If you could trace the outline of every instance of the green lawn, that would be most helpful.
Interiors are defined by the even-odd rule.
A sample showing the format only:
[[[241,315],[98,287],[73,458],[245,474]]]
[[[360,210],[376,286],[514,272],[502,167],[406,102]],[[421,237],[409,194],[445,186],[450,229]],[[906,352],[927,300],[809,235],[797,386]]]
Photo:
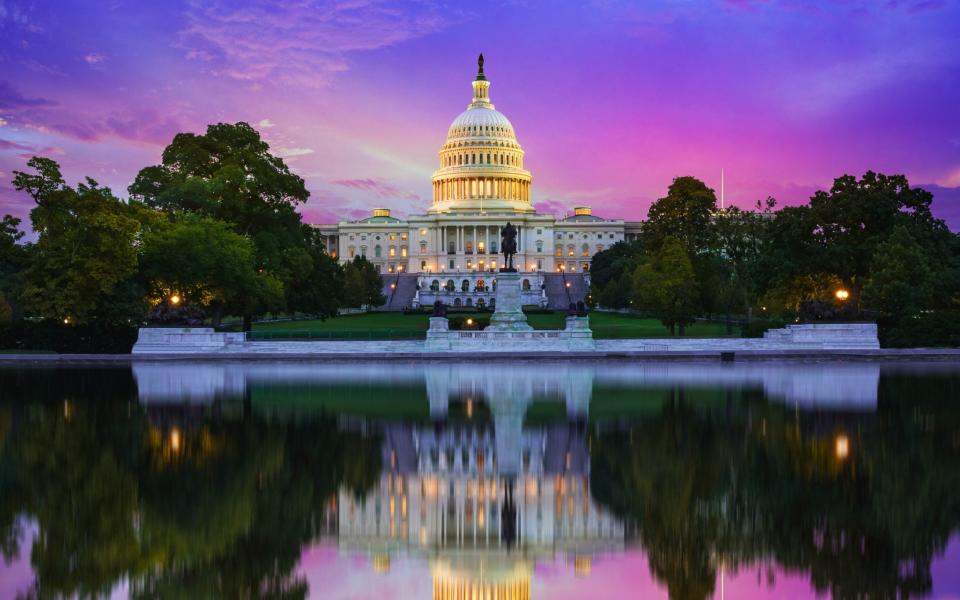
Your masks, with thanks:
[[[428,326],[428,314],[405,315],[401,313],[367,313],[342,316],[324,321],[316,320],[304,320],[254,324],[254,336],[260,339],[281,338],[307,338],[370,339],[413,338],[423,337]],[[624,338],[667,337],[669,332],[658,320],[613,313],[590,313],[590,323],[596,338]],[[528,314],[528,321],[535,329],[558,329],[564,326],[565,312],[556,312],[551,314]],[[687,328],[687,337],[720,337],[726,335],[725,325],[721,323],[697,323]],[[488,313],[472,315],[489,317]],[[458,312],[456,316],[470,316]]]

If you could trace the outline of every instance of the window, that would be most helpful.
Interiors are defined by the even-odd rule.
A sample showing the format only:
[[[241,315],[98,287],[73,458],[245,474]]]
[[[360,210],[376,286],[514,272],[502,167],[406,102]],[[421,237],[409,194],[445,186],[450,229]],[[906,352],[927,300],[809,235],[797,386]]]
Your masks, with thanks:
[[[469,260],[469,258],[466,262],[466,269],[472,269],[472,260]]]
[[[367,246],[363,245],[360,250],[361,254],[362,257],[366,257],[367,251]]]
[[[402,241],[406,241],[408,238],[408,234],[404,233],[405,234],[401,234],[401,239]]]
[[[376,245],[374,250],[374,254],[375,258],[380,258],[382,253],[382,250],[380,245]]]
[[[525,291],[530,291],[531,287],[531,285],[529,279],[523,279],[522,284],[522,290]]]
[[[539,253],[543,251],[543,244],[542,240],[537,240],[536,243],[536,251]]]
[[[445,289],[450,292],[453,292],[455,289],[455,284],[454,280],[451,279],[446,282]]]
[[[612,233],[609,234],[609,239],[614,239],[614,234]]]
[[[451,259],[450,261],[449,259],[449,269],[454,270],[456,269],[455,260]]]
[[[465,244],[465,251],[468,255],[473,253],[473,245],[472,241],[467,241]]]
[[[393,258],[396,257],[396,247],[394,246],[390,246],[389,249],[389,257]]]
[[[556,237],[558,240],[563,238],[562,233],[558,233],[557,232]]]
[[[575,249],[574,245],[570,244],[572,245],[568,245],[567,249],[567,253],[569,257],[571,257],[575,256]]]
[[[405,246],[401,246],[401,257],[407,257],[408,253],[407,246],[403,245]]]
[[[421,271],[425,271],[427,268],[427,261],[423,260],[422,260],[420,264],[420,267]]]
[[[574,239],[574,235],[573,233],[569,233],[568,235],[568,239]]]
[[[348,249],[348,258],[352,259],[354,258],[356,253],[356,249],[355,246],[349,246]]]
[[[558,244],[555,248],[555,256],[557,257],[561,257],[563,253],[563,249],[562,245]]]
[[[426,254],[427,252],[427,243],[425,242],[421,242],[420,245],[420,253],[422,254]]]
[[[585,243],[582,247],[582,256],[586,257],[590,256],[590,254],[589,245]]]
[[[396,235],[394,234],[390,234],[389,236],[389,240],[391,241],[395,241],[396,239]]]
[[[433,291],[439,291],[440,287],[440,281],[436,279],[432,281],[430,285],[430,289]]]
[[[543,231],[543,230],[538,228],[537,231],[537,235],[542,235]]]
[[[537,259],[537,270],[542,270],[543,268],[543,259]]]
[[[461,284],[461,291],[466,292],[468,292],[470,287],[470,282],[468,279],[464,279]]]
[[[477,253],[480,254],[485,254],[485,242],[481,241],[477,243]]]

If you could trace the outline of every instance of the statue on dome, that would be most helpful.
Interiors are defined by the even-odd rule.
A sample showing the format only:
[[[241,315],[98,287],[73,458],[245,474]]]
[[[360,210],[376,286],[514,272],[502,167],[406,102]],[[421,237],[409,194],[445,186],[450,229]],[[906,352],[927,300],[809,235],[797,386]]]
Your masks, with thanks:
[[[501,252],[504,256],[504,267],[499,270],[502,272],[517,272],[513,265],[513,258],[517,249],[517,229],[508,221],[506,225],[501,231]]]
[[[485,80],[484,70],[483,72],[484,58],[482,52],[478,58],[478,71],[477,80]]]

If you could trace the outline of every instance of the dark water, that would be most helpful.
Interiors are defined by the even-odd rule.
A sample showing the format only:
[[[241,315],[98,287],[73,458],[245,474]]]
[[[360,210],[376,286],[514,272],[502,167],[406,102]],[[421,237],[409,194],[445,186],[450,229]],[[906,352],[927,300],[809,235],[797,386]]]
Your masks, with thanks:
[[[911,597],[960,598],[960,365],[847,363],[660,364],[506,363],[467,364],[143,364],[120,368],[0,369],[0,597],[351,598],[880,598]]]

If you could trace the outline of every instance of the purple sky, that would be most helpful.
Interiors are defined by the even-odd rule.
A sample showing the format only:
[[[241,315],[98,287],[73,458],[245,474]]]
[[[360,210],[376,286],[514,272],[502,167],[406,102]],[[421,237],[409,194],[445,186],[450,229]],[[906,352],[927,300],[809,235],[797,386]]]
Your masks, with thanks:
[[[0,1],[0,212],[25,216],[32,201],[10,189],[11,174],[35,153],[58,159],[71,184],[88,174],[122,195],[140,167],[158,163],[162,149],[177,131],[201,131],[210,122],[245,120],[258,127],[271,146],[306,180],[312,196],[303,211],[309,222],[330,222],[363,214],[375,206],[389,206],[401,215],[425,211],[430,202],[430,178],[449,123],[468,103],[477,52],[484,51],[493,102],[513,121],[534,178],[534,202],[557,213],[587,203],[600,215],[639,219],[675,176],[692,174],[719,190],[721,168],[725,169],[727,201],[746,207],[771,194],[785,204],[798,204],[842,174],[872,170],[901,174],[935,193],[934,211],[960,230],[960,3],[934,0],[733,1],[697,2],[686,0],[563,2],[379,2],[368,0],[263,2],[234,0],[146,1]]]

